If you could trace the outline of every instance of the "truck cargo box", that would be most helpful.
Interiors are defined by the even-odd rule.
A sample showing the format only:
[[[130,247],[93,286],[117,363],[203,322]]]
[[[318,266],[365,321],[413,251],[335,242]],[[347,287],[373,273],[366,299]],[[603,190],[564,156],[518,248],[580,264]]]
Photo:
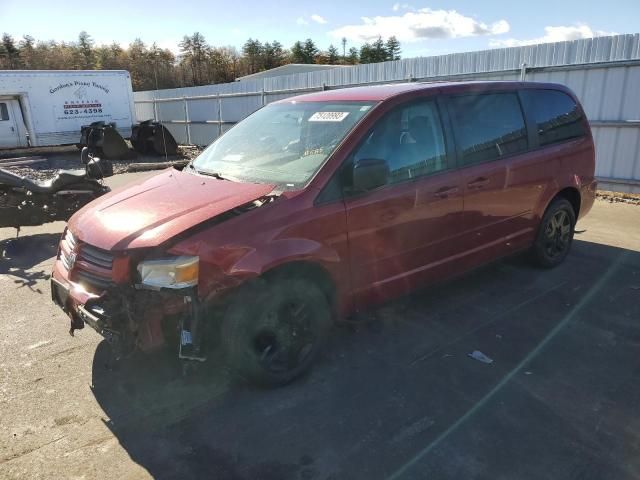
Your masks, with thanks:
[[[49,146],[80,143],[81,127],[97,121],[116,124],[116,128],[123,138],[130,138],[132,126],[135,122],[135,113],[130,75],[127,71],[35,70],[0,70],[0,148],[11,148],[33,146]]]

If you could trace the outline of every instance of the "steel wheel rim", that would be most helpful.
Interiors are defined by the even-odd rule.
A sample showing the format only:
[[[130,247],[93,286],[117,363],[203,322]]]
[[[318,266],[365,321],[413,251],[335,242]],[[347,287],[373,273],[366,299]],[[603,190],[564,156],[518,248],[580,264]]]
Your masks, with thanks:
[[[571,220],[569,214],[564,210],[559,210],[551,216],[545,227],[544,244],[544,248],[547,255],[551,258],[555,258],[563,254],[568,248],[571,238]]]
[[[262,316],[259,323],[260,327],[252,337],[250,347],[252,353],[267,371],[277,374],[287,373],[294,370],[304,363],[313,350],[317,338],[313,331],[309,306],[305,302],[299,301],[284,302]]]

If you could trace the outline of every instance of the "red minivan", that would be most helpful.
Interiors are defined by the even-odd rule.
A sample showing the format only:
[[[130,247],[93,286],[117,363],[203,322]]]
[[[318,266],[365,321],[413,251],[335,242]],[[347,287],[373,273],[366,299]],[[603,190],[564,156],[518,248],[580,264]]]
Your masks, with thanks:
[[[285,384],[307,369],[322,345],[333,320],[399,296],[421,286],[453,276],[501,257],[528,250],[536,263],[546,268],[558,265],[570,251],[576,221],[591,209],[596,193],[594,144],[587,119],[574,94],[563,85],[519,82],[464,82],[456,83],[411,83],[332,90],[285,99],[260,109],[219,138],[183,170],[170,169],[99,198],[71,217],[60,244],[52,275],[52,298],[71,318],[71,332],[88,324],[112,343],[116,357],[138,350],[149,351],[166,344],[174,345],[181,360],[203,361],[214,344],[224,349],[230,367],[244,377],[265,384]]]

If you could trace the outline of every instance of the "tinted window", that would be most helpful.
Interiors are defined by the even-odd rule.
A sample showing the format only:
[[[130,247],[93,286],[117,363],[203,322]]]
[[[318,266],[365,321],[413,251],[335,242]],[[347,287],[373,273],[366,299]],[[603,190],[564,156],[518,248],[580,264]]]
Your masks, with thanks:
[[[0,103],[0,121],[4,121],[9,120],[7,105],[6,103]]]
[[[578,137],[585,136],[585,131],[582,116],[574,100],[563,92],[551,90],[524,90],[522,94],[525,108],[531,114],[536,125],[540,145],[547,145]]]
[[[356,161],[360,159],[369,158],[383,159],[388,162],[390,171],[390,182],[394,183],[437,172],[447,168],[447,160],[445,152],[444,139],[436,103],[432,101],[426,101],[399,108],[391,112],[378,122],[368,135],[366,141],[359,148],[353,157]]]
[[[498,94],[488,94],[453,97],[451,101],[451,112],[455,133],[456,140],[461,153],[461,163],[465,165],[489,161],[508,155],[524,151],[528,148],[527,134],[524,120],[517,95],[513,93],[502,93]]]

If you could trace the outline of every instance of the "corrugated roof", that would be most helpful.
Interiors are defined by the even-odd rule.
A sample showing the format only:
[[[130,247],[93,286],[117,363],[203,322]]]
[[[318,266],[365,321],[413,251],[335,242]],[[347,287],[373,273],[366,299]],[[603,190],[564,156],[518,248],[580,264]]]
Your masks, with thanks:
[[[288,64],[278,67],[237,78],[236,81],[256,80],[264,78],[278,77],[284,75],[289,75],[327,70],[338,68],[344,68],[350,66],[340,65],[303,64]]]

